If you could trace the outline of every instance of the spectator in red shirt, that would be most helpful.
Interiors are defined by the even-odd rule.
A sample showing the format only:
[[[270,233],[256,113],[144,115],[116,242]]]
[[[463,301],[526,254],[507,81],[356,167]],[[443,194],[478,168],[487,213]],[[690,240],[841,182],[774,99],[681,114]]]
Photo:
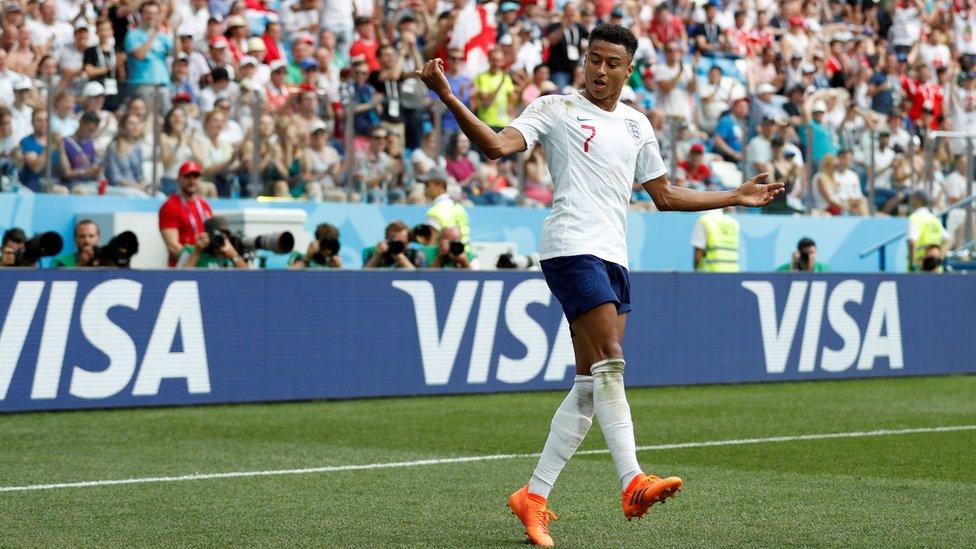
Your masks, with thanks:
[[[195,244],[197,235],[204,232],[204,222],[214,215],[210,206],[198,193],[202,166],[191,160],[183,163],[178,172],[178,189],[161,207],[158,216],[160,232],[169,254],[168,266],[176,267],[176,261],[185,246]]]
[[[685,27],[680,18],[674,16],[670,11],[666,5],[663,3],[657,6],[654,11],[654,16],[648,28],[648,32],[656,50],[663,50],[668,44],[677,43],[681,45],[682,51],[686,51],[688,47],[687,40],[687,33]]]
[[[704,151],[704,146],[700,143],[692,144],[686,160],[679,162],[678,166],[682,171],[686,181],[686,186],[703,189],[710,188],[712,184],[711,178],[712,174],[710,168],[702,162]]]
[[[378,54],[379,44],[376,38],[376,33],[374,25],[371,19],[366,17],[361,17],[356,19],[356,24],[355,29],[358,35],[358,39],[352,43],[349,54],[351,59],[361,58],[365,60],[370,72],[376,72],[380,70],[380,65],[377,54]]]
[[[907,114],[912,121],[917,124],[924,110],[929,110],[933,115],[931,125],[932,129],[937,129],[937,120],[942,115],[943,93],[941,86],[933,80],[931,68],[927,65],[919,64],[916,69],[917,80],[902,74],[901,81],[902,87],[911,106]]]

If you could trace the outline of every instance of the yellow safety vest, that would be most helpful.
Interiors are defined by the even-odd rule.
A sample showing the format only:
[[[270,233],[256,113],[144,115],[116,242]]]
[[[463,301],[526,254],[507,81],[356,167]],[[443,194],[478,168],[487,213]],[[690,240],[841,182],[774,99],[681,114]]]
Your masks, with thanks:
[[[914,258],[916,265],[920,265],[924,257],[926,248],[931,245],[942,245],[944,238],[944,229],[939,219],[927,209],[922,211],[917,211],[909,217],[909,224],[917,229],[918,237],[914,244]]]
[[[699,222],[703,224],[706,232],[706,247],[704,255],[700,263],[696,267],[697,271],[712,272],[739,272],[738,248],[739,244],[739,222],[722,212],[706,214],[699,218]]]
[[[454,200],[443,200],[434,204],[427,212],[427,217],[437,221],[441,231],[445,228],[450,227],[458,227],[461,235],[461,240],[465,245],[469,244],[469,235],[470,231],[468,214],[464,208]]]

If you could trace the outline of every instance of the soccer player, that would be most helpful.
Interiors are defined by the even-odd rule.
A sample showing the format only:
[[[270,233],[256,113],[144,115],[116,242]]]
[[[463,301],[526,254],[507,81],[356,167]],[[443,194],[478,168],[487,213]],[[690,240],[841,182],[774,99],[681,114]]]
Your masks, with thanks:
[[[639,42],[630,31],[618,25],[600,25],[591,32],[585,61],[585,88],[570,95],[547,95],[534,100],[517,119],[497,133],[481,121],[453,95],[439,59],[429,60],[418,74],[454,115],[464,133],[492,160],[528,149],[538,140],[542,144],[556,186],[552,209],[543,226],[541,241],[542,268],[549,287],[562,306],[572,330],[577,372],[573,388],[555,413],[544,449],[529,483],[511,495],[507,504],[521,521],[532,544],[554,546],[547,522],[556,516],[547,508],[547,498],[560,472],[582,442],[595,415],[603,431],[620,483],[625,518],[643,517],[652,505],[674,495],[683,484],[679,477],[662,478],[644,473],[638,464],[631,415],[623,384],[624,359],[621,344],[630,307],[625,231],[628,202],[634,182],[641,183],[661,210],[709,210],[739,205],[759,208],[783,192],[783,183],[762,184],[768,174],[760,174],[733,191],[702,192],[670,185],[655,136],[647,117],[618,101],[621,89],[633,71],[633,58]]]

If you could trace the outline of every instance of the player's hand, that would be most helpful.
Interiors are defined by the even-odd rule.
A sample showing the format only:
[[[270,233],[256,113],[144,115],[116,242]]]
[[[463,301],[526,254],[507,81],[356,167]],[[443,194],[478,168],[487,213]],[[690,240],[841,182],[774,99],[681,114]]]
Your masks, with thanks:
[[[781,182],[763,183],[769,177],[769,173],[760,173],[747,181],[734,191],[736,195],[736,204],[741,206],[750,207],[761,207],[768,204],[785,190],[785,184]]]
[[[414,70],[415,74],[421,79],[428,89],[434,92],[443,100],[452,94],[450,85],[443,71],[443,63],[441,59],[436,58],[427,62],[422,69]]]

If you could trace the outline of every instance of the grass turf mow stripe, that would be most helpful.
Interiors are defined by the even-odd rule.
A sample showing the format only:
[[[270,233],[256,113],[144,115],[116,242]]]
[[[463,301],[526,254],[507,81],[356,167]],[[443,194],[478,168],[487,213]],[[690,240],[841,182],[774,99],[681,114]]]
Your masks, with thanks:
[[[435,465],[480,462],[539,457],[538,453],[469,456],[383,463],[357,464],[294,469],[213,473],[199,473],[177,476],[101,480],[0,487],[0,492],[18,492],[121,485],[174,482],[230,478],[241,478],[286,475],[294,475],[426,466]],[[828,433],[703,441],[642,446],[638,446],[637,451],[655,451],[691,448],[746,445],[831,439],[873,437],[966,431],[976,431],[976,424],[950,426]],[[609,453],[606,449],[578,451],[577,455],[598,455]]]

